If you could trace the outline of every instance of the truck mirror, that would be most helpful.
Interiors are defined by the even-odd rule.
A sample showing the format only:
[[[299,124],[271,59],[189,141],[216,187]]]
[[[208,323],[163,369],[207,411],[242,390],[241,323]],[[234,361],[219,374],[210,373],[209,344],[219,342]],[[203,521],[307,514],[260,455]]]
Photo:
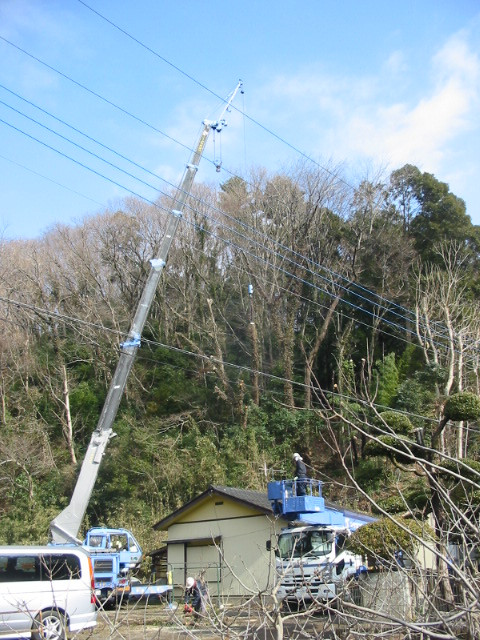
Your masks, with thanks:
[[[266,543],[266,549],[267,551],[271,551],[272,546],[271,545],[271,540],[267,540]]]

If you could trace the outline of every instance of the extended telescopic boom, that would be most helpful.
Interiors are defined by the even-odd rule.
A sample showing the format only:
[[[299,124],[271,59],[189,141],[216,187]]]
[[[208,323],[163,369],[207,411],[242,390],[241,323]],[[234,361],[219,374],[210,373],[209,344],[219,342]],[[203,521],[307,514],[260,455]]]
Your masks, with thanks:
[[[240,80],[235,89],[226,100],[225,106],[218,120],[204,120],[201,134],[178,189],[165,234],[156,257],[150,260],[151,268],[126,341],[120,344],[120,357],[96,428],[92,435],[70,503],[50,524],[52,541],[59,544],[74,542],[80,544],[78,533],[95,484],[102,458],[109,440],[115,435],[112,428],[129,374],[140,346],[142,332],[174,237],[195,177],[211,129],[219,132],[227,124],[224,117],[237,93],[243,87]]]

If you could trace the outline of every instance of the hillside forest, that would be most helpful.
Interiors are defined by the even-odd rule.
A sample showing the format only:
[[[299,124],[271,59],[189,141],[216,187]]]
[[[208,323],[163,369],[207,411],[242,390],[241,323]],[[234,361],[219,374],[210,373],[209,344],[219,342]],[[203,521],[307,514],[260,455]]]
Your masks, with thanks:
[[[159,545],[151,526],[212,484],[264,490],[268,479],[293,476],[292,452],[301,452],[311,476],[322,480],[326,498],[370,513],[435,515],[438,534],[445,524],[452,495],[464,514],[476,510],[480,467],[479,356],[480,228],[472,224],[463,200],[451,193],[447,184],[409,164],[388,174],[363,177],[353,189],[336,166],[326,171],[303,163],[274,174],[255,168],[248,176],[227,178],[218,190],[207,184],[195,185],[173,244],[139,349],[85,520],[85,527],[101,524],[131,528],[147,551]],[[50,522],[68,503],[86,447],[95,428],[118,357],[149,269],[163,236],[172,200],[163,195],[154,205],[129,197],[73,226],[57,225],[35,240],[2,240],[0,257],[0,543],[46,542]]]

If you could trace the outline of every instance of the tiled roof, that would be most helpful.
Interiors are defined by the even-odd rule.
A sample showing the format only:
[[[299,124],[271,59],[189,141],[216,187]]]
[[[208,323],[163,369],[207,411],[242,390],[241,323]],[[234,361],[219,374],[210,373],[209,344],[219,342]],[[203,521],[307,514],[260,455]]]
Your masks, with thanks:
[[[164,530],[180,516],[213,494],[227,496],[236,501],[251,507],[256,507],[268,515],[273,513],[271,505],[266,492],[211,485],[208,489],[190,501],[158,522],[152,527],[156,530]]]
[[[226,487],[217,485],[213,485],[208,489],[212,492],[222,493],[247,504],[256,506],[272,514],[272,509],[270,501],[268,500],[267,493],[262,491],[248,490],[230,487]],[[330,509],[343,512],[344,508],[337,504],[328,500],[325,500],[325,506]]]
[[[155,524],[153,528],[156,530],[165,530],[169,526],[176,521],[179,516],[187,512],[192,508],[212,495],[227,496],[233,500],[248,506],[256,508],[262,511],[267,515],[272,515],[273,513],[270,501],[268,499],[266,491],[260,491],[236,488],[217,485],[211,485],[202,493],[190,501]],[[343,508],[338,504],[325,500],[325,506],[329,509],[342,512],[347,515],[362,515]],[[366,518],[370,519],[367,515]]]
[[[217,493],[229,496],[235,500],[257,507],[266,512],[272,514],[272,508],[265,491],[259,491],[214,485],[209,488],[210,493]]]

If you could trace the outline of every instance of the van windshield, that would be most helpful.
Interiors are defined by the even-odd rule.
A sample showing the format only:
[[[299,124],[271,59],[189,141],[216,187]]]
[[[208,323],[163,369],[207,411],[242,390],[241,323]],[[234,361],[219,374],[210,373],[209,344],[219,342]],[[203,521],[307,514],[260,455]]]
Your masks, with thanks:
[[[311,531],[291,532],[286,532],[279,535],[277,554],[281,559],[300,558],[305,556],[316,557],[327,556],[332,552],[333,535],[332,531],[316,530]]]

